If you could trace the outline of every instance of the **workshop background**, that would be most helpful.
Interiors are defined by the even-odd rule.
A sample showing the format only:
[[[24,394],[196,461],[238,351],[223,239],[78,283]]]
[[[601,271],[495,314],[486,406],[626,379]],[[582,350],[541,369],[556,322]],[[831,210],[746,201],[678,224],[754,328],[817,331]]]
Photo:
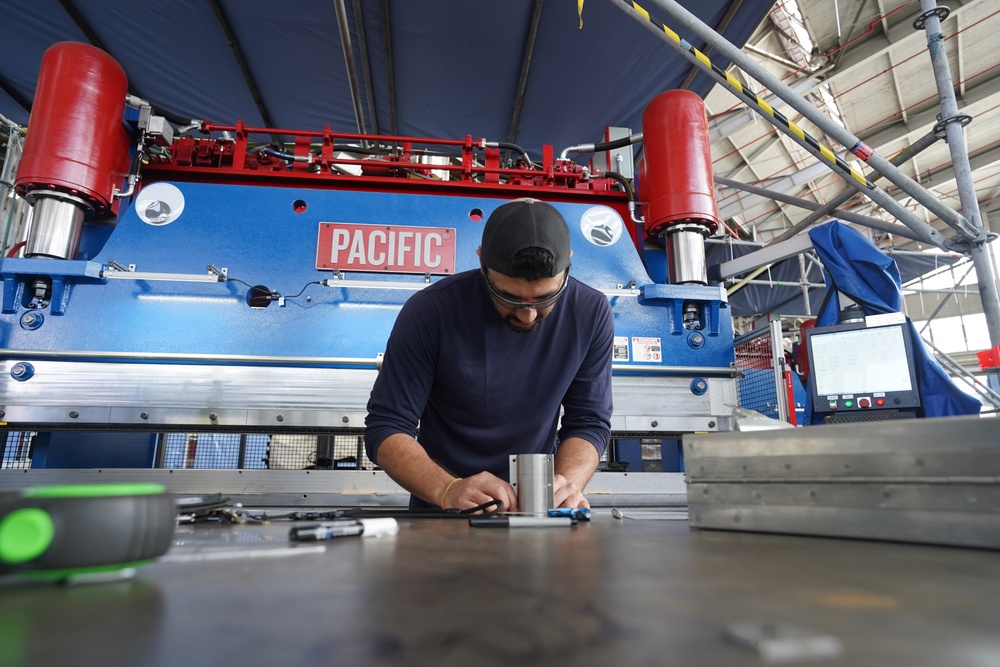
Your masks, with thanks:
[[[995,240],[1000,222],[1000,52],[991,45],[1000,23],[995,0],[510,0],[499,2],[448,0],[187,0],[137,3],[124,0],[0,0],[0,665],[360,664],[595,665],[998,665],[1000,465],[1000,313]],[[534,477],[512,456],[511,479],[522,498],[535,491],[544,509],[511,515],[405,510],[410,495],[367,458],[362,438],[367,402],[395,316],[407,297],[451,273],[474,269],[483,222],[502,202],[525,196],[548,200],[570,223],[574,277],[607,295],[614,315],[612,442],[585,491],[591,508],[544,508],[553,477],[551,454]]]
[[[643,108],[657,93],[680,86],[705,97],[720,225],[707,241],[707,263],[718,265],[790,235],[814,209],[851,192],[842,179],[753,112],[662,39],[636,31],[636,20],[613,3],[525,2],[469,6],[453,2],[297,2],[277,13],[270,2],[200,2],[132,4],[49,0],[3,11],[18,23],[0,44],[0,112],[5,120],[4,148],[11,159],[18,147],[12,127],[27,125],[43,53],[53,44],[67,39],[96,45],[117,60],[127,73],[129,92],[148,101],[180,129],[203,120],[271,128],[304,128],[413,137],[480,137],[519,146],[537,162],[546,143],[558,150],[604,139],[608,132],[639,133]],[[697,14],[761,66],[882,155],[895,156],[934,131],[940,112],[924,31],[913,28],[919,2],[699,2]],[[995,410],[978,357],[992,348],[977,286],[978,274],[969,258],[875,228],[857,227],[897,262],[905,288],[903,309],[959,386],[984,401],[987,414]],[[986,231],[990,231],[1000,184],[994,128],[998,112],[998,61],[988,42],[1000,19],[988,1],[951,3],[942,28],[960,113],[974,120],[965,130],[971,175]],[[811,248],[802,254],[723,277],[736,333],[757,342],[771,319],[781,322],[781,344],[787,354],[801,342],[801,325],[814,318],[826,292],[820,263]],[[340,436],[338,454],[327,444],[285,447],[302,436],[282,434],[269,446],[227,434],[228,447],[190,446],[198,434],[170,434],[161,464],[294,468],[362,457],[352,436]],[[946,141],[937,141],[900,167],[952,209],[962,208]],[[769,102],[822,144],[835,144],[823,130],[784,105],[697,36],[683,34],[747,88]],[[14,196],[9,168],[3,186],[4,255],[12,251],[23,237],[30,207]],[[856,192],[837,211],[889,223],[893,217]],[[949,227],[891,183],[886,191],[933,228],[946,234]],[[779,415],[769,385],[754,407]],[[24,432],[14,432],[4,461],[11,466],[9,451],[26,452]],[[747,373],[741,393],[757,393]],[[791,400],[784,413],[802,409],[801,398]]]

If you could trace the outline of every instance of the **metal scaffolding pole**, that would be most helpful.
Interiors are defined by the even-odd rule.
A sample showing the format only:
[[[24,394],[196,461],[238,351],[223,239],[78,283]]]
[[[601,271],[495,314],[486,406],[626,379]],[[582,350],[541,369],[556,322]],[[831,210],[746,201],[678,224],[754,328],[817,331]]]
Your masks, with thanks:
[[[758,81],[827,134],[869,165],[959,233],[967,243],[981,238],[982,228],[977,228],[961,215],[953,210],[842,126],[834,122],[804,99],[794,93],[790,87],[757,63],[674,0],[649,0],[739,66],[742,70]],[[887,207],[880,195],[881,191],[870,183],[865,194],[898,217],[895,200]],[[903,223],[913,228],[907,219],[899,218]],[[703,56],[711,69],[712,64]],[[707,63],[699,60],[703,66]]]
[[[814,202],[795,197],[771,190],[717,176],[714,179],[717,184],[752,193],[770,199],[795,206],[818,213],[820,209],[830,208],[828,214],[843,220],[866,226],[876,230],[920,242],[921,238],[907,227],[847,211],[841,210]],[[782,239],[795,237],[795,234],[782,234]],[[797,223],[796,228],[803,224]]]
[[[848,189],[781,234],[772,242],[780,242],[788,239],[809,227],[814,223],[826,217],[833,217],[835,213],[839,213],[837,208],[851,199],[856,193]],[[932,131],[919,139],[908,148],[894,157],[890,161],[894,166],[899,166],[907,162],[921,152],[935,143],[938,139],[937,133]],[[866,177],[877,183],[876,173],[870,173]],[[913,238],[902,234],[907,238]]]
[[[972,176],[963,127],[966,120],[959,113],[941,27],[941,19],[947,17],[949,10],[945,7],[936,5],[934,0],[921,0],[922,15],[913,23],[916,29],[923,27],[927,35],[928,46],[940,100],[941,122],[944,126],[951,156],[963,212],[976,228],[979,235],[979,239],[971,244],[971,257],[976,270],[980,295],[992,347],[1000,346],[1000,300]],[[993,373],[1000,374],[1000,369],[993,369]]]
[[[809,299],[809,288],[807,282],[808,275],[804,255],[800,254],[798,257],[798,261],[800,278],[802,284],[801,288],[804,307],[804,311],[806,315],[812,315],[811,307],[811,303]]]
[[[851,187],[867,196],[905,225],[924,242],[946,250],[966,250],[975,233],[967,221],[942,203],[918,184],[883,159],[868,162],[881,173],[887,173],[878,167],[883,163],[901,177],[901,189],[953,226],[962,227],[958,238],[946,238],[865,177],[857,168],[849,164],[766,103],[758,96],[743,87],[735,78],[713,64],[709,59],[674,32],[652,17],[636,3],[625,0],[610,0],[615,4],[638,19],[642,24],[745,103],[752,110],[844,179]],[[669,12],[682,23],[696,32],[703,30],[712,35],[706,42],[719,45],[721,51],[738,63],[750,62],[746,70],[752,74],[760,68],[735,47],[674,2],[664,8],[665,0],[652,0]],[[804,101],[799,99],[791,89],[764,71],[759,80],[767,79],[775,84],[773,91],[823,129],[829,124],[841,131],[831,136],[847,132]],[[871,148],[862,145],[866,155]],[[787,97],[793,98],[798,101],[793,105]],[[694,23],[701,27],[695,30]]]

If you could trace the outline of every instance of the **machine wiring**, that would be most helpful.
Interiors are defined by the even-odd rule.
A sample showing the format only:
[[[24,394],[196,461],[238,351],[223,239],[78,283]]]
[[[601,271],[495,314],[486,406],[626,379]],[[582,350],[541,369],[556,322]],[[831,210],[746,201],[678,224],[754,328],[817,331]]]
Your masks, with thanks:
[[[305,285],[299,292],[293,295],[282,297],[286,300],[293,299],[301,296],[306,290],[310,285],[321,285],[323,281],[311,281]]]
[[[331,510],[306,510],[284,511],[247,510],[239,503],[228,505],[229,497],[217,493],[217,497],[209,497],[199,503],[197,498],[187,499],[187,505],[178,500],[179,521],[187,523],[227,521],[236,524],[268,524],[273,521],[310,521],[352,518],[412,518],[464,519],[472,515],[488,518],[503,512],[504,503],[496,498],[475,507],[464,509],[453,509],[427,508],[423,509],[354,507]]]
[[[310,281],[303,286],[298,293],[286,297],[277,291],[267,289],[271,301],[288,300],[298,298],[312,285],[322,285],[324,281]],[[251,291],[256,290],[261,290],[263,286],[257,285],[252,285],[242,280],[229,276],[225,276],[225,282],[235,282],[248,287]]]
[[[320,160],[320,155],[312,151],[307,155],[295,155],[287,152],[281,147],[268,144],[264,144],[249,150],[248,154],[262,154],[282,160],[288,163],[296,162],[313,164]],[[517,153],[528,170],[539,171],[539,166],[534,163],[525,149],[514,143],[482,139],[476,145],[482,149],[497,148]],[[398,156],[398,150],[382,146],[363,146],[356,144],[334,144],[333,149],[337,151],[375,156]],[[424,149],[413,153],[423,157],[437,157],[446,158],[457,163],[461,161],[461,156],[449,153]],[[389,162],[385,165],[396,167],[413,176],[431,179],[432,178],[406,167],[404,163]],[[507,168],[516,168],[518,163],[512,158],[507,158]],[[601,144],[606,147],[612,144]]]

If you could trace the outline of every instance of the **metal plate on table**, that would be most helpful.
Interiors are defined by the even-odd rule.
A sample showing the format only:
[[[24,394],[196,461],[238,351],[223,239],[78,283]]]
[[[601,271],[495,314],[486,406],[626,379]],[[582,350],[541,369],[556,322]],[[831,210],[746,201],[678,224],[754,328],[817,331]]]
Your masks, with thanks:
[[[690,525],[700,528],[877,539],[1000,549],[1000,421],[975,417],[959,417],[878,423],[833,425],[754,433],[739,432],[684,436],[684,446]]]

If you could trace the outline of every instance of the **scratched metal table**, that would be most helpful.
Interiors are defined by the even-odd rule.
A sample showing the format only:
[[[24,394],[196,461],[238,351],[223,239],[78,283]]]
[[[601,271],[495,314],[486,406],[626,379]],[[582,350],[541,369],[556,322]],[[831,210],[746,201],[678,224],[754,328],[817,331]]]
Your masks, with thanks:
[[[814,664],[831,665],[979,666],[1000,664],[1000,554],[994,551],[820,538],[691,530],[685,521],[656,519],[656,513],[630,512],[621,520],[602,509],[592,523],[570,528],[502,530],[474,529],[461,520],[406,520],[397,536],[377,539],[343,538],[317,545],[289,543],[287,522],[260,526],[180,526],[171,552],[124,582],[65,586],[0,586],[0,665],[114,665],[175,667],[181,665],[718,665],[735,666],[768,664],[755,649],[726,640],[726,628],[744,621],[794,625],[840,642],[841,655]]]

